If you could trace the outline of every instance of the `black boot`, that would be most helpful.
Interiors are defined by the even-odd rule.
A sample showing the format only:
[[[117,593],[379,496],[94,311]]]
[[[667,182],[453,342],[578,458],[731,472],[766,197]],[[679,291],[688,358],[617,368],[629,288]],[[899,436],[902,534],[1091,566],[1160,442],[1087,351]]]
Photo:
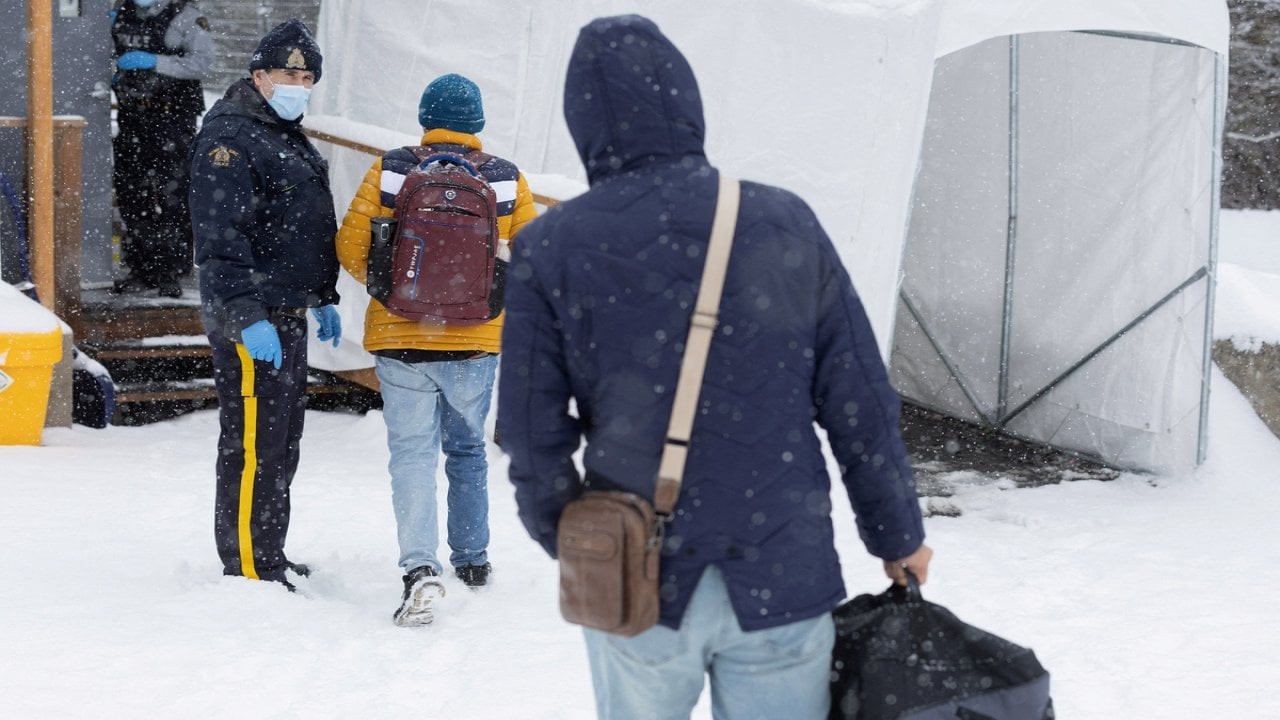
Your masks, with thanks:
[[[135,293],[157,288],[160,284],[152,278],[131,271],[126,277],[114,282],[111,291],[114,294],[124,294]],[[179,287],[179,294],[182,292]]]
[[[485,586],[492,571],[492,565],[487,562],[480,565],[468,565],[456,568],[455,573],[462,580],[464,584],[471,588],[477,588]]]
[[[158,296],[169,298],[181,298],[183,295],[183,290],[176,278],[170,277],[166,277],[159,280],[156,286],[158,289]]]

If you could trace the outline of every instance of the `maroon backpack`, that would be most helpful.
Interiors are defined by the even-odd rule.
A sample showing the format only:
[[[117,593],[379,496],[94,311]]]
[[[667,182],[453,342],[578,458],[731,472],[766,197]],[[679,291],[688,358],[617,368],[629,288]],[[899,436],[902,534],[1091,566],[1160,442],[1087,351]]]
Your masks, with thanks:
[[[463,155],[436,151],[428,146],[411,148],[419,163],[408,173],[396,197],[394,222],[388,223],[385,218],[373,218],[373,236],[370,250],[368,292],[398,316],[425,322],[452,325],[479,325],[496,317],[502,310],[502,288],[506,263],[498,259],[497,201],[495,192],[478,170],[492,157],[476,150]]]

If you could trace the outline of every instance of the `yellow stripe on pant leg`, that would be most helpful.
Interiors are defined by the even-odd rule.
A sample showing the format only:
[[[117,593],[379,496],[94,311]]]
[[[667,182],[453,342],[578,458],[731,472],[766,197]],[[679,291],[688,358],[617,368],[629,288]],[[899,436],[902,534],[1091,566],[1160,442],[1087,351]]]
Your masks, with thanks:
[[[257,398],[254,394],[254,363],[245,345],[237,343],[236,347],[241,361],[242,383],[241,391],[244,408],[242,448],[243,464],[240,487],[237,528],[242,575],[252,579],[259,579],[255,568],[251,530],[252,504],[257,462],[256,455],[256,440]]]

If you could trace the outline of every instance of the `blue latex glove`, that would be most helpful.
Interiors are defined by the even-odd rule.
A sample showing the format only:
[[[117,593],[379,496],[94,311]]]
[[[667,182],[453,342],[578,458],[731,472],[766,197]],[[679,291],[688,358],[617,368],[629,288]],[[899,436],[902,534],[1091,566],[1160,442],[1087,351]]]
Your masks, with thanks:
[[[116,64],[118,69],[123,70],[150,70],[156,68],[156,56],[149,52],[138,50],[131,50],[126,52],[117,59]]]
[[[264,319],[257,322],[241,330],[242,341],[252,358],[256,360],[272,362],[276,369],[281,368],[282,358],[282,350],[277,330],[269,321]]]
[[[334,305],[326,305],[312,310],[314,316],[319,325],[317,337],[320,341],[332,340],[333,347],[338,347],[342,333],[340,317]]]

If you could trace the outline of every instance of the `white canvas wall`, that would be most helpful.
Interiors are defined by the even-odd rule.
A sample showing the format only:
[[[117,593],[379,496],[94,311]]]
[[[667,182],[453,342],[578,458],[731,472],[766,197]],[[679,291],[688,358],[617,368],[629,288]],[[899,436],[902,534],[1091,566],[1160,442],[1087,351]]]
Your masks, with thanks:
[[[580,27],[594,17],[637,11],[655,21],[689,58],[703,93],[707,123],[707,154],[726,173],[781,186],[798,193],[810,203],[842,254],[865,302],[886,359],[891,336],[898,270],[932,69],[939,4],[914,0],[859,2],[802,1],[754,3],[748,13],[739,0],[591,0],[530,3],[514,0],[380,0],[324,0],[317,34],[325,59],[324,75],[314,92],[307,123],[371,135],[385,143],[390,132],[402,142],[418,141],[417,102],[425,83],[445,72],[461,72],[481,85],[488,123],[480,136],[487,150],[511,158],[527,173],[585,178],[562,118],[562,87],[568,56]],[[372,363],[357,350],[364,303],[360,288],[348,278],[340,287],[349,337],[338,351],[313,343],[312,363],[327,370],[366,367]],[[340,216],[372,159],[364,154],[321,147],[330,157],[332,182]]]
[[[1214,209],[1215,55],[1202,48],[1081,33],[1031,33],[1017,39],[1016,113],[1010,107],[1010,38],[993,39],[939,59],[904,265],[905,277],[893,364],[894,382],[907,397],[958,416],[1004,427],[1017,434],[1135,468],[1172,469],[1195,465],[1204,367],[1205,317],[1210,263]],[[1061,376],[1183,284],[1183,292],[1065,380]],[[1034,403],[1008,423],[1008,416],[1033,399]],[[1016,143],[1009,145],[1010,123],[1017,123]]]

